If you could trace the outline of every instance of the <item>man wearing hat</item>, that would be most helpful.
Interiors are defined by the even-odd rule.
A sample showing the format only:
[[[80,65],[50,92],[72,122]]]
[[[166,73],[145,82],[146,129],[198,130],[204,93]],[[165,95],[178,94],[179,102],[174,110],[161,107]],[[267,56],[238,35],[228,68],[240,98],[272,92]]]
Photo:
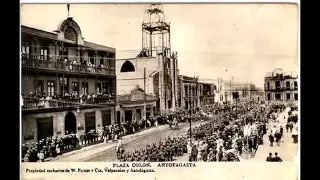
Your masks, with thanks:
[[[42,149],[38,155],[38,157],[40,162],[44,162],[45,156],[44,157],[44,152]]]
[[[30,156],[29,152],[27,152],[23,159],[24,162],[30,162]],[[29,150],[28,149],[28,151],[29,151]]]
[[[214,154],[213,148],[211,148],[209,149],[208,160],[209,162],[213,162],[216,161],[216,154]]]

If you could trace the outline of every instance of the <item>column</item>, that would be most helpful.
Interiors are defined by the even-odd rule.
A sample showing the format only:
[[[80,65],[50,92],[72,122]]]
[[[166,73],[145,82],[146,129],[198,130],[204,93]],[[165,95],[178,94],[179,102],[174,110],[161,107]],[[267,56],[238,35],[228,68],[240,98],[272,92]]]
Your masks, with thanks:
[[[52,58],[52,62],[53,61],[57,62],[57,50],[59,50],[58,44],[57,41],[53,40],[53,43],[55,47],[55,51],[53,56],[55,56]]]
[[[185,89],[184,84],[180,79],[181,83],[180,82],[181,90],[180,92],[182,93],[180,94],[181,98],[180,96],[181,102],[181,107],[180,108],[184,109],[185,107],[185,99],[184,101],[185,93]]]
[[[150,105],[150,116],[153,117],[154,117],[154,113],[153,109],[154,105]]]
[[[172,95],[171,98],[171,102],[173,111],[177,110],[176,109],[176,95],[174,89],[176,88],[175,83],[175,75],[174,77],[175,70],[174,72],[175,68],[175,59],[173,58],[172,57],[170,62],[171,64],[171,84],[172,84],[171,88],[172,86],[171,91]]]
[[[196,91],[197,95],[197,107],[200,107],[201,103],[200,102],[200,87],[198,83],[197,86],[196,90],[197,92]]]
[[[158,58],[159,59],[158,62],[158,66],[160,70],[159,73],[159,91],[160,107],[160,113],[162,114],[165,108],[165,102],[166,104],[164,97],[164,89],[165,85],[162,83],[164,83],[164,79],[163,75],[164,75],[163,69],[164,71],[163,62],[163,58],[165,58],[161,55],[159,55]]]

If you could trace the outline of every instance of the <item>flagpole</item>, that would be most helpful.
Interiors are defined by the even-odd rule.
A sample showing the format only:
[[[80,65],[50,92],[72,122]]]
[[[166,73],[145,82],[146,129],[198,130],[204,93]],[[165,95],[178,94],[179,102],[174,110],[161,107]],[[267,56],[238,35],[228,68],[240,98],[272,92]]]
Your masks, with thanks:
[[[68,16],[69,18],[70,5],[71,4],[67,4]]]

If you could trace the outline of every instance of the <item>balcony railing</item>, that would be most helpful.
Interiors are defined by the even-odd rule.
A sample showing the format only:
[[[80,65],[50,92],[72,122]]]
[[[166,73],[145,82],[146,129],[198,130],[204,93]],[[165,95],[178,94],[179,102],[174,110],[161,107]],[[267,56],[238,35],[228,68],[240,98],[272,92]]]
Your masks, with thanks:
[[[273,90],[279,90],[277,91],[282,90],[296,90],[299,88],[295,86],[293,87],[280,87],[270,88],[266,88],[267,91],[270,90],[268,91]]]
[[[22,59],[22,67],[25,68],[30,68],[48,70],[63,71],[67,72],[86,73],[98,74],[107,75],[113,75],[115,74],[115,70],[114,68],[96,67],[86,65],[82,65],[74,64],[67,62],[58,62],[47,60],[43,60],[35,58],[30,58],[23,56]]]
[[[23,99],[23,104],[22,109],[25,110],[47,109],[52,108],[61,108],[72,107],[91,106],[96,106],[100,104],[115,103],[116,99],[115,97],[102,97],[88,100],[84,100],[80,98],[78,99],[58,99],[60,100],[54,99],[49,99],[51,100],[46,99],[42,99],[30,97],[27,97]]]
[[[280,73],[267,72],[265,75],[266,78],[272,78],[287,79],[294,78],[298,78],[298,74],[295,72],[285,72],[278,74]]]

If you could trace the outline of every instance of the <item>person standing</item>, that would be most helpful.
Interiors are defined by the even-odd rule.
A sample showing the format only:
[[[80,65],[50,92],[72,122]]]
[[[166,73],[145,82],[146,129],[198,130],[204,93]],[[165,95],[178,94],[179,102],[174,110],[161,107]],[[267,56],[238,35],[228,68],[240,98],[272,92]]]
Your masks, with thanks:
[[[290,122],[289,126],[290,130],[290,132],[291,134],[294,126],[293,122]]]
[[[283,131],[284,131],[282,126],[280,126],[280,134],[282,138],[283,136]]]
[[[262,127],[263,131],[263,135],[267,134],[266,122],[264,122]]]
[[[191,152],[191,158],[192,156],[191,161],[195,162],[196,161],[197,161],[198,150],[196,146],[197,145],[193,145]]]
[[[292,133],[293,143],[296,143],[294,144],[298,143],[298,127],[297,122],[294,126]]]
[[[286,127],[286,131],[288,134],[289,130],[290,124],[291,123],[287,122]]]
[[[271,132],[269,135],[270,146],[272,147],[273,146],[274,138],[273,134]]]
[[[281,139],[281,135],[280,131],[277,130],[275,134],[276,142],[279,147],[280,145]]]

